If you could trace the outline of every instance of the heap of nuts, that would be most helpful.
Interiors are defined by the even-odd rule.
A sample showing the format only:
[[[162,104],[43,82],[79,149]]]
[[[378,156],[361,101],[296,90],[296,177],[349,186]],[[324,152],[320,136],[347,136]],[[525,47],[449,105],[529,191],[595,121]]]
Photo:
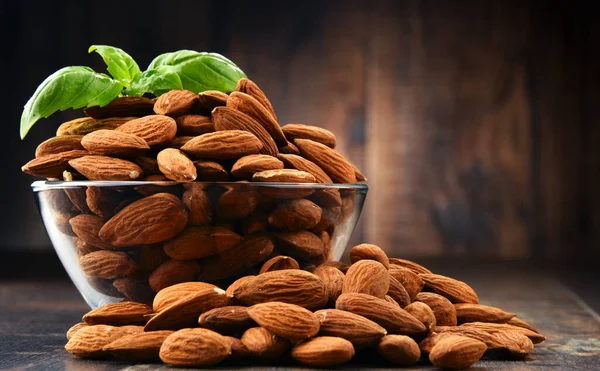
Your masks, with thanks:
[[[483,357],[495,359],[524,359],[545,337],[529,324],[510,313],[498,308],[479,304],[478,296],[470,286],[461,281],[433,273],[423,266],[407,260],[388,258],[382,249],[372,244],[361,244],[351,249],[351,265],[332,261],[323,263],[310,272],[298,269],[297,261],[287,256],[275,257],[264,263],[258,275],[241,277],[224,290],[212,284],[203,282],[189,282],[173,285],[158,292],[151,306],[128,301],[102,306],[84,315],[83,320],[68,331],[66,350],[77,357],[92,358],[110,357],[131,362],[161,362],[181,366],[205,366],[254,360],[275,364],[291,359],[306,366],[327,367],[345,364],[357,353],[374,354],[368,358],[372,363],[378,358],[397,366],[410,366],[424,359],[439,367],[453,369],[467,368]]]
[[[352,219],[365,196],[340,186],[322,187],[295,185],[299,183],[354,183],[366,180],[360,171],[335,150],[336,138],[333,133],[318,127],[296,124],[279,126],[273,107],[261,89],[252,81],[244,78],[239,81],[234,92],[207,91],[197,94],[184,90],[172,90],[155,99],[127,97],[118,98],[106,106],[85,108],[86,117],[64,123],[58,128],[57,136],[38,145],[35,159],[23,166],[23,172],[52,180],[137,181],[153,182],[148,184],[126,185],[120,183],[62,186],[41,192],[52,210],[53,223],[60,232],[73,237],[81,268],[94,288],[109,296],[150,303],[159,290],[177,283],[201,280],[208,282],[232,281],[241,275],[257,272],[263,262],[278,254],[291,256],[304,268],[318,265],[332,258],[331,247],[336,228]],[[289,185],[278,187],[272,183]]]

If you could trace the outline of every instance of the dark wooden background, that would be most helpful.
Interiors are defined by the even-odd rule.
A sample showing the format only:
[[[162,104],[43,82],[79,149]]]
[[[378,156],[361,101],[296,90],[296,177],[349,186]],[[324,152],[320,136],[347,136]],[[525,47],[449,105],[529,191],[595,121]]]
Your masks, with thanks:
[[[328,128],[338,134],[340,151],[361,167],[369,179],[370,192],[354,240],[376,243],[395,254],[409,257],[453,255],[565,261],[600,258],[600,54],[600,23],[596,12],[582,2],[517,1],[407,1],[381,0],[333,1],[70,1],[48,1],[0,2],[0,26],[2,81],[3,143],[0,149],[2,172],[0,248],[17,250],[50,248],[29,188],[32,178],[20,173],[20,166],[32,157],[37,144],[53,134],[60,122],[78,115],[68,111],[39,123],[23,143],[17,138],[21,108],[38,84],[51,73],[65,65],[89,65],[100,71],[104,69],[100,57],[85,54],[90,44],[111,44],[127,50],[143,69],[156,54],[185,48],[223,53],[237,63],[270,96],[282,124],[290,122],[312,124]]]

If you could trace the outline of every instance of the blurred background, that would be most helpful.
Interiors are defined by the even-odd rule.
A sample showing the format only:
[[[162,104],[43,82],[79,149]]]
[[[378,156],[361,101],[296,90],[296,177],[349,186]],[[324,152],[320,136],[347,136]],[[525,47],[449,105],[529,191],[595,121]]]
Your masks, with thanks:
[[[600,115],[597,107],[600,96],[600,25],[597,14],[580,2],[523,1],[396,1],[392,0],[290,1],[5,1],[0,1],[3,134],[0,159],[3,168],[0,227],[0,260],[15,271],[14,256],[44,256],[57,262],[37,210],[29,184],[35,179],[20,172],[20,167],[33,157],[36,145],[53,135],[61,122],[81,116],[83,112],[64,112],[38,123],[24,141],[19,140],[18,129],[22,107],[44,78],[66,65],[88,65],[103,73],[105,68],[100,56],[86,54],[90,44],[106,44],[120,47],[134,57],[143,70],[157,54],[182,49],[219,52],[236,62],[270,97],[281,123],[303,123],[325,127],[338,135],[338,149],[360,167],[367,176],[370,191],[354,240],[378,244],[393,255],[411,258],[454,257],[519,260],[565,264],[595,261],[600,255]]]

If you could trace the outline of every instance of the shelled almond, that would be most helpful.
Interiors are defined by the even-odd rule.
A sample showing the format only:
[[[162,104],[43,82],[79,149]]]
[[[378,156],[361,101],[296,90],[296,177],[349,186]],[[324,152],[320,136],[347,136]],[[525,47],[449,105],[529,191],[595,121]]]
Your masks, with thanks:
[[[161,361],[168,364],[192,367],[238,362],[251,363],[255,361],[277,365],[291,360],[310,367],[332,367],[349,362],[357,352],[367,353],[372,364],[389,363],[396,366],[412,366],[421,360],[446,369],[468,368],[482,358],[524,360],[544,338],[533,326],[517,318],[515,314],[495,307],[480,304],[450,303],[458,298],[476,296],[475,291],[466,283],[444,276],[435,275],[422,266],[416,275],[426,281],[435,276],[435,287],[420,286],[414,297],[401,305],[381,299],[382,282],[393,275],[394,264],[377,245],[368,245],[367,254],[364,245],[358,245],[351,250],[354,262],[346,271],[344,263],[326,262],[317,267],[314,274],[299,269],[297,265],[286,263],[278,270],[261,270],[258,275],[244,276],[224,291],[210,283],[198,282],[181,283],[160,290],[152,306],[129,302],[110,304],[91,311],[83,317],[84,323],[75,324],[68,332],[67,351],[79,357],[92,358],[111,356],[129,362]],[[341,280],[338,298],[330,295],[330,285]],[[279,256],[270,260],[269,267],[292,258]],[[355,281],[360,277],[374,277],[378,279],[363,279],[360,286]],[[388,269],[378,261],[390,261],[392,266]],[[406,259],[404,266],[418,266]],[[400,285],[415,286],[412,282],[406,281]],[[388,293],[395,288],[385,285]]]

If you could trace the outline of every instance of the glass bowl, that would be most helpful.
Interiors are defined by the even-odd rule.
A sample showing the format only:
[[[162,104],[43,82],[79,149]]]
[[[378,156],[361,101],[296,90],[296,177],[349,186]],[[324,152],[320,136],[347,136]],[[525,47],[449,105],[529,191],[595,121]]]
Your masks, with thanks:
[[[228,182],[195,182],[191,183],[134,181],[37,181],[32,184],[46,230],[62,263],[73,282],[89,306],[93,308],[126,299],[150,304],[156,292],[163,288],[180,282],[201,281],[214,283],[224,288],[238,278],[265,270],[298,266],[308,270],[324,262],[341,258],[360,215],[368,189],[367,184],[323,184]],[[294,259],[275,258],[283,255]]]

